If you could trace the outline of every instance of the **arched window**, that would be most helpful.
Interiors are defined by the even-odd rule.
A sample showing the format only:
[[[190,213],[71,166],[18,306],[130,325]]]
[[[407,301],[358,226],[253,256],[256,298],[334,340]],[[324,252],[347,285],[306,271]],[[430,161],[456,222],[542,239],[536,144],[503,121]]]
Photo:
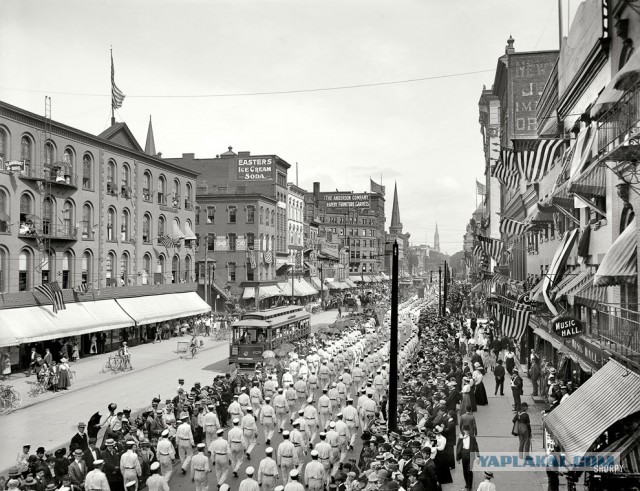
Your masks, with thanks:
[[[166,231],[166,222],[164,216],[160,215],[158,219],[158,229],[157,233],[159,238],[164,236]]]
[[[9,253],[4,247],[0,247],[0,293],[7,293],[8,291],[9,257]]]
[[[156,266],[156,271],[154,280],[155,284],[161,284],[165,282],[164,276],[165,270],[165,262],[166,260],[164,255],[160,253]]]
[[[62,262],[62,289],[68,289],[72,287],[73,270],[73,255],[71,251],[67,251],[63,253]]]
[[[178,283],[179,281],[180,267],[180,259],[178,255],[174,255],[172,261],[172,277],[171,282],[174,283]]]
[[[110,241],[114,241],[115,239],[116,216],[116,212],[114,208],[109,208],[107,214],[107,236],[106,240]]]
[[[247,214],[246,223],[249,224],[254,224],[255,222],[255,206],[253,205],[248,205],[247,208]]]
[[[62,214],[63,222],[63,235],[70,237],[74,237],[73,228],[74,230],[74,216],[73,203],[68,200],[64,202]]]
[[[33,159],[33,149],[32,140],[27,136],[23,136],[21,139],[21,159],[24,163],[24,175],[31,175],[31,163]]]
[[[33,198],[30,194],[25,192],[21,195],[20,200],[20,234],[31,235],[33,234],[35,223],[34,224],[35,217],[33,214]]]
[[[151,256],[148,252],[143,256],[142,271],[142,284],[145,285],[149,284],[149,279],[151,275]]]
[[[43,260],[41,268],[41,283],[44,284],[55,280],[56,275],[55,268],[56,264],[56,260],[55,251],[50,250],[43,252]]]
[[[6,170],[6,163],[9,159],[8,158],[9,153],[8,148],[8,137],[6,131],[2,128],[0,128],[0,170]]]
[[[142,238],[143,242],[148,243],[152,242],[151,241],[151,219],[152,221],[150,214],[146,213],[143,217],[142,228]]]
[[[81,268],[82,282],[88,284],[93,281],[93,256],[90,250],[86,250],[83,254]]]
[[[271,210],[271,226],[275,227],[276,226],[275,219],[275,211],[273,210]]]
[[[93,210],[92,206],[88,201],[83,205],[82,222],[82,238],[87,239],[92,238],[93,214]]]
[[[160,175],[158,178],[157,187],[157,198],[158,204],[166,205],[166,181],[164,176]]]
[[[52,142],[48,141],[46,141],[44,147],[44,164],[47,166],[51,166],[56,161],[55,156],[55,148]]]
[[[119,286],[125,286],[130,284],[129,271],[129,264],[130,260],[129,255],[126,251],[122,253],[120,260],[120,267]]]
[[[268,226],[270,225],[269,215],[269,211],[267,208],[266,211],[265,215],[266,215],[265,225]]]
[[[143,183],[142,188],[143,196],[143,200],[148,202],[151,201],[151,187],[152,177],[149,171],[145,171],[143,175]]]
[[[184,280],[189,283],[192,279],[192,260],[191,256],[186,256],[185,259],[185,263]]]
[[[53,231],[52,227],[53,225],[55,214],[55,208],[54,203],[50,197],[45,197],[43,200],[42,233],[45,235],[51,235]]]
[[[121,211],[121,233],[120,240],[127,243],[130,239],[130,212],[126,208]]]
[[[117,195],[118,193],[116,182],[116,178],[117,172],[116,164],[114,161],[110,160],[107,165],[107,194],[113,195]]]
[[[0,233],[5,233],[9,232],[10,214],[8,194],[3,188],[0,188]]]
[[[120,191],[122,197],[127,198],[127,199],[131,197],[130,178],[130,170],[129,165],[125,163],[122,167],[121,178],[121,187]]]
[[[233,205],[231,205],[227,207],[228,213],[228,223],[233,224],[235,224],[237,220],[237,207]]]
[[[72,174],[74,173],[75,165],[75,154],[72,148],[71,147],[67,147],[64,151],[62,159],[63,163],[64,161],[70,169]]]
[[[94,189],[93,188],[92,178],[93,174],[93,157],[89,154],[85,154],[83,157],[83,168],[82,185],[83,189],[88,190]]]
[[[188,181],[185,186],[185,209],[189,210],[193,209],[192,194],[192,187],[191,185]]]
[[[200,225],[200,214],[201,210],[199,206],[196,206],[195,209],[195,223],[196,225]]]
[[[174,179],[173,184],[172,202],[172,206],[175,208],[179,208],[180,206],[180,182],[178,179]]]
[[[33,256],[30,250],[26,249],[22,249],[19,255],[18,268],[18,291],[26,291],[31,289],[31,272],[33,269],[32,258]]]
[[[116,257],[115,252],[111,251],[107,254],[106,269],[106,282],[107,286],[117,286],[117,283],[114,272],[114,268],[116,263]]]

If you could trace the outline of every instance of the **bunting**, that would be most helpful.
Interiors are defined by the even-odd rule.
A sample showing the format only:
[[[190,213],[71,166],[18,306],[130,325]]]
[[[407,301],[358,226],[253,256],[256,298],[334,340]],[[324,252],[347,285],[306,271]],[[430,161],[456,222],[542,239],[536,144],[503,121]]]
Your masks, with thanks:
[[[248,250],[247,253],[248,262],[250,265],[251,269],[255,269],[257,266],[255,250]]]
[[[500,223],[500,232],[505,234],[510,237],[513,236],[519,236],[526,232],[530,226],[530,224],[526,224],[506,217],[502,217]]]
[[[267,264],[271,264],[273,261],[273,255],[272,251],[267,251],[263,253],[264,263]]]
[[[515,157],[512,149],[508,148],[501,148],[500,157],[497,164],[493,168],[491,175],[500,181],[505,186],[512,189],[518,189],[520,176],[515,160]]]
[[[46,283],[42,285],[34,287],[35,291],[39,292],[52,302],[53,312],[56,313],[60,310],[65,310],[66,308],[63,297],[63,293],[57,281],[53,281],[55,282]]]
[[[513,141],[515,154],[520,175],[524,177],[525,181],[529,184],[538,183],[548,171],[557,155],[562,152],[566,140],[562,139],[514,139]]]
[[[504,249],[504,244],[501,240],[495,239],[490,238],[482,236],[478,236],[478,244],[487,255],[497,261],[501,259]]]

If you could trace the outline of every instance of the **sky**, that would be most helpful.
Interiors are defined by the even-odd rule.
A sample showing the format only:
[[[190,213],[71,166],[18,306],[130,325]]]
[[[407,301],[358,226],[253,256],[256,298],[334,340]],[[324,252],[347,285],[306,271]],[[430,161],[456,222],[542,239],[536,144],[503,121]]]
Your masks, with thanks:
[[[322,191],[369,191],[369,177],[387,186],[387,227],[390,221],[393,185],[397,184],[402,223],[413,244],[432,243],[437,221],[442,249],[450,254],[462,249],[464,229],[476,205],[475,178],[483,181],[484,163],[477,105],[484,85],[491,88],[497,63],[511,34],[517,51],[558,49],[557,0],[59,0],[50,3],[34,0],[3,0],[0,4],[0,100],[43,115],[45,94],[52,97],[52,119],[97,135],[110,125],[110,46],[113,50],[116,84],[126,95],[122,108],[116,110],[116,120],[126,122],[143,147],[151,116],[157,150],[169,158],[191,152],[204,159],[226,151],[228,147],[253,154],[277,154],[292,165],[289,180],[294,182],[297,162],[300,187],[311,190],[313,181],[320,181]],[[425,80],[337,90],[314,90],[412,80]]]

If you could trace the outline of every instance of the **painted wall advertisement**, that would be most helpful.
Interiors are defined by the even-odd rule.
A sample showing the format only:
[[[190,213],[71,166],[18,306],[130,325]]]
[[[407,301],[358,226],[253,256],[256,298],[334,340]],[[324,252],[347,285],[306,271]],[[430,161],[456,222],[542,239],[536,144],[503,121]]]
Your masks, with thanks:
[[[237,174],[238,181],[266,181],[274,179],[274,172],[275,166],[273,157],[258,157],[242,158],[238,158]]]
[[[327,208],[370,208],[370,195],[366,193],[354,194],[356,193],[341,193],[320,193],[320,200],[325,202]]]

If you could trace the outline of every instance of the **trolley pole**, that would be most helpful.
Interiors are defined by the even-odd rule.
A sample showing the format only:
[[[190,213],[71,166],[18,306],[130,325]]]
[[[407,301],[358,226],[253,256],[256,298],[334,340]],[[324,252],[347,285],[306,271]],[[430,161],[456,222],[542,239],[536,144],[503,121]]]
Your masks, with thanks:
[[[397,424],[398,420],[397,415],[398,373],[398,292],[399,282],[398,273],[399,251],[397,240],[395,240],[393,245],[392,254],[392,278],[391,301],[390,356],[389,387],[388,427],[389,431],[398,432]]]

